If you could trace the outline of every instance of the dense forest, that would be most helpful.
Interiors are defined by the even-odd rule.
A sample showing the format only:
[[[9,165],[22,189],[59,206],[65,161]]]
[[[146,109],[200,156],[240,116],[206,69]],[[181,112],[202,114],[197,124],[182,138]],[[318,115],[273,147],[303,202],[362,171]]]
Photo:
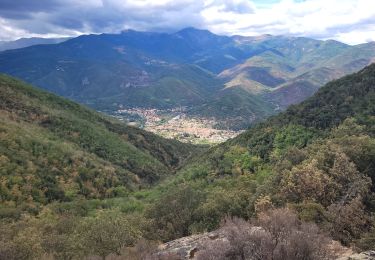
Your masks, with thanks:
[[[212,259],[253,259],[255,252],[262,259],[330,259],[335,257],[328,247],[329,241],[333,239],[355,250],[367,250],[375,248],[375,124],[375,63],[356,73],[328,83],[313,96],[300,104],[292,106],[284,112],[252,127],[240,136],[208,150],[163,139],[134,128],[124,126],[120,123],[68,101],[36,89],[3,75],[0,82],[0,153],[0,231],[0,259],[81,259],[88,256],[120,255],[124,259],[160,259],[154,252],[157,244],[193,234],[214,230],[221,227],[231,230],[231,248],[209,246],[199,254],[200,259],[210,259],[204,256],[216,256]],[[257,226],[263,229],[258,237],[244,231]],[[254,249],[252,241],[266,241]]]

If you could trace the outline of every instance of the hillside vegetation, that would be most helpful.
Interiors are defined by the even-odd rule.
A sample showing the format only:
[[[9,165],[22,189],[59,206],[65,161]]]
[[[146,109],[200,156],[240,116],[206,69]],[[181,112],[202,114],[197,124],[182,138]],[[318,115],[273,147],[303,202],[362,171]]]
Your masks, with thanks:
[[[115,120],[83,107],[75,103],[34,88],[18,80],[2,75],[0,79],[0,152],[1,174],[0,199],[2,207],[6,206],[18,208],[32,208],[54,201],[69,201],[81,198],[105,198],[123,195],[129,192],[156,182],[173,173],[198,148],[171,140],[166,140],[136,128],[128,127]]]
[[[356,73],[328,83],[312,97],[298,105],[293,106],[282,113],[254,126],[239,136],[190,159],[175,175],[171,175],[155,186],[145,189],[127,193],[116,198],[55,201],[25,215],[16,214],[3,206],[1,213],[0,256],[7,259],[36,259],[46,256],[58,259],[80,259],[86,256],[100,256],[104,258],[111,254],[121,255],[125,259],[145,259],[149,257],[157,259],[155,244],[202,232],[214,230],[220,227],[223,219],[227,220],[222,228],[229,234],[229,248],[222,244],[210,245],[197,254],[203,259],[214,252],[217,259],[227,259],[230,255],[242,259],[256,254],[264,258],[279,259],[329,259],[336,257],[336,253],[329,244],[333,239],[346,246],[356,249],[368,250],[375,248],[375,189],[373,184],[375,179],[375,63]],[[13,116],[18,118],[32,110],[29,105]],[[50,123],[40,129],[49,129],[57,139],[60,132],[53,130]],[[11,174],[4,174],[1,181],[14,181]],[[100,122],[107,121],[97,114],[91,114]],[[26,88],[35,93],[53,98],[53,96]],[[36,117],[32,124],[38,126],[41,117]],[[16,197],[12,197],[1,205],[10,204]],[[9,111],[13,103],[4,106]],[[246,232],[258,227],[258,232]],[[116,166],[117,161],[106,160]],[[75,147],[81,147],[80,142],[75,142]],[[74,104],[58,99],[62,103]],[[14,124],[25,123],[14,120]],[[178,256],[170,254],[169,259]],[[258,248],[253,243],[260,243]],[[48,172],[54,173],[52,167]]]
[[[193,217],[187,223],[190,228],[203,227],[208,229],[217,227],[224,216],[228,214],[248,219],[259,212],[276,207],[290,207],[296,210],[302,220],[315,222],[323,229],[330,233],[333,238],[347,245],[356,240],[365,244],[364,240],[373,241],[373,236],[367,240],[365,233],[373,230],[372,218],[374,213],[375,149],[375,65],[371,65],[359,72],[329,83],[318,91],[313,97],[298,105],[292,106],[284,112],[257,125],[235,138],[210,150],[184,167],[173,182],[177,185],[203,185],[207,197],[193,209]],[[371,248],[374,244],[366,246]]]

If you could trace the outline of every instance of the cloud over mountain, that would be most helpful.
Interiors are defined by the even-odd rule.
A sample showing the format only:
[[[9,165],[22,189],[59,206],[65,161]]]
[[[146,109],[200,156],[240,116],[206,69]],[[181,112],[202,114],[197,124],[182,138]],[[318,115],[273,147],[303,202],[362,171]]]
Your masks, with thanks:
[[[320,39],[332,38],[349,43],[358,43],[375,40],[375,1],[371,0],[297,0],[268,0],[264,1],[256,0],[204,0],[200,1],[192,0],[67,0],[21,0],[17,1],[9,0],[1,0],[0,5],[0,40],[7,40],[21,37],[36,36],[54,37],[59,36],[72,36],[87,33],[117,32],[130,28],[138,30],[174,31],[182,28],[191,26],[208,29],[220,34],[241,34],[245,35],[272,34],[281,34],[312,37]]]

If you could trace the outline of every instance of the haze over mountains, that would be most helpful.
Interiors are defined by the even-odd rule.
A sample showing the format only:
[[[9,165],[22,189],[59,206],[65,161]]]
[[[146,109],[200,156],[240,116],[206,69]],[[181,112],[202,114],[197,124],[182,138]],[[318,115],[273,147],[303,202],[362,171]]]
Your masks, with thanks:
[[[57,44],[31,46],[27,48],[0,52],[0,71],[20,78],[37,86],[100,110],[115,111],[121,106],[130,108],[135,107],[164,109],[186,106],[188,114],[202,117],[215,118],[223,128],[243,129],[253,122],[260,120],[310,96],[321,86],[331,80],[360,69],[374,61],[375,57],[375,42],[351,46],[333,40],[323,41],[306,38],[264,35],[259,37],[219,36],[205,30],[187,28],[172,34],[163,33],[141,32],[130,30],[117,34],[85,35]]]
[[[43,38],[33,37],[31,38],[21,38],[17,40],[11,41],[0,41],[0,51],[22,48],[41,44],[54,44],[62,42],[67,40],[71,38],[72,37],[60,38]]]

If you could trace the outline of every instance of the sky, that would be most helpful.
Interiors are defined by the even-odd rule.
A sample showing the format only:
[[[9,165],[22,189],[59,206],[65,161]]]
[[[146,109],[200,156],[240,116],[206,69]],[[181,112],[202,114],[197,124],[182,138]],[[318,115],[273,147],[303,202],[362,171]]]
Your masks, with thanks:
[[[375,41],[375,0],[38,0],[0,0],[0,40],[13,40],[23,37],[54,37],[75,36],[92,33],[117,33],[127,29],[146,31],[173,32],[186,27],[193,27],[209,30],[220,35],[237,35],[254,36],[263,34],[301,36],[319,39],[332,39],[351,44],[356,44]]]

